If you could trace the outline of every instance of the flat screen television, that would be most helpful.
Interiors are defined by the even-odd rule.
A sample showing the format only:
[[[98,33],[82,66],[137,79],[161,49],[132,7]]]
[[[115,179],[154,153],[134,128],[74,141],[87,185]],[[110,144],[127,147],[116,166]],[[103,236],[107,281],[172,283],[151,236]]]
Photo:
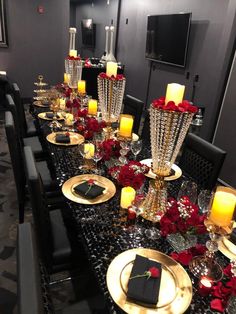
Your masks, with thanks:
[[[190,29],[191,21],[191,13],[181,13],[177,14],[155,15],[148,16],[147,23],[146,51],[145,54],[146,58],[157,62],[176,66],[181,67],[185,67],[186,63],[188,46]]]
[[[94,24],[92,19],[83,19],[81,23],[82,37],[82,42],[83,46],[88,47],[94,48],[95,47],[96,29],[96,25]]]

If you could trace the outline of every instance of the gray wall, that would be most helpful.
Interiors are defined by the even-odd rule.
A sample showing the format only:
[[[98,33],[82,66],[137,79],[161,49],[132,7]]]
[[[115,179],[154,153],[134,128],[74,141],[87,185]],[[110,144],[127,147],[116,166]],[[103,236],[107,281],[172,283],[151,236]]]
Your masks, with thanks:
[[[190,99],[192,91],[193,78],[197,73],[200,79],[197,84],[194,103],[206,107],[204,124],[201,131],[201,135],[210,141],[218,113],[217,109],[220,104],[220,97],[227,68],[226,64],[229,62],[229,55],[232,49],[233,43],[233,35],[236,29],[234,23],[236,8],[236,1],[232,0],[227,1],[217,0],[148,0],[122,0],[121,7],[121,15],[118,46],[118,59],[125,65],[125,69],[127,80],[126,92],[139,98],[145,101],[147,89],[147,85],[149,69],[149,63],[145,58],[146,33],[147,15],[163,14],[183,12],[192,12],[192,26],[191,30],[188,60],[186,69],[183,69],[155,63],[155,71],[152,71],[151,75],[148,105],[152,99],[165,95],[166,84],[170,82],[177,82],[186,85],[185,99]],[[190,71],[190,77],[188,81],[186,78],[186,72]],[[128,17],[128,24],[125,23]]]
[[[33,96],[34,82],[39,74],[42,74],[47,82],[54,84],[63,81],[64,65],[64,60],[68,52],[69,4],[69,0],[43,0],[39,1],[35,0],[12,0],[6,1],[8,40],[9,38],[9,48],[0,48],[0,69],[7,71],[9,78],[12,82],[17,82],[21,90],[24,97],[29,97]],[[38,14],[37,9],[38,4],[44,6],[45,10],[45,14]]]
[[[111,25],[111,20],[113,20],[113,24],[116,32],[117,20],[118,4],[118,0],[110,0],[110,4],[108,6],[106,0],[93,0],[94,6],[91,5],[92,1],[88,3],[77,4],[76,11],[76,25],[78,34],[77,39],[77,49],[79,53],[80,53],[82,57],[96,57],[100,58],[103,54],[105,47],[105,25]],[[94,50],[83,48],[82,44],[81,23],[82,19],[92,18],[96,26],[96,46]],[[115,33],[114,36],[114,43],[113,48],[115,45]]]

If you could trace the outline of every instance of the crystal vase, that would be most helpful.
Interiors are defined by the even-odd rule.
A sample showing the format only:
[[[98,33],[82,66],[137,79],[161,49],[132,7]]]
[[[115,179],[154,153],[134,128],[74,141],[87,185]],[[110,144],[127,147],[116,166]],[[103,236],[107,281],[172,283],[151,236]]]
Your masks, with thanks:
[[[69,87],[73,89],[77,89],[78,81],[81,80],[82,74],[82,62],[81,60],[73,59],[66,59],[65,62],[65,72],[67,73],[68,77],[68,83]]]
[[[152,164],[152,171],[156,174],[156,179],[150,183],[148,194],[143,204],[145,210],[142,216],[146,219],[155,222],[159,221],[165,212],[167,203],[167,194],[166,183],[164,178],[170,174],[171,168],[174,163],[189,127],[194,114],[190,112],[181,112],[156,108],[151,104],[150,111],[150,130],[151,142]]]
[[[108,130],[111,129],[111,123],[118,121],[122,106],[124,94],[126,80],[122,75],[122,79],[116,79],[110,78],[105,75],[104,76],[100,74],[98,77],[98,97],[102,115],[102,119],[106,122]]]

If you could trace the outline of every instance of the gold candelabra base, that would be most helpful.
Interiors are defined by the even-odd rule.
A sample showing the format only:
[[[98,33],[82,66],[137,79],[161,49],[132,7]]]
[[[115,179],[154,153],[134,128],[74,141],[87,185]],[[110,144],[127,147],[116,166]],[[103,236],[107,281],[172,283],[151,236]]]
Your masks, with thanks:
[[[144,219],[154,222],[159,222],[161,218],[164,214],[166,212],[167,198],[167,190],[166,183],[164,180],[165,177],[157,175],[155,180],[151,180],[150,182],[149,189],[144,201],[141,206],[144,210],[142,214],[141,214]]]

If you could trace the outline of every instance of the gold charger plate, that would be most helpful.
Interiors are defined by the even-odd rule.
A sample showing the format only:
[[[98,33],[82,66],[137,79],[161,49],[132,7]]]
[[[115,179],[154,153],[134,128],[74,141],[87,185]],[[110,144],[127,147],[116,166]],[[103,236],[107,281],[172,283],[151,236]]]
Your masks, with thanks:
[[[127,313],[133,313],[152,314],[156,313],[161,314],[180,314],[185,312],[191,303],[192,297],[192,283],[187,273],[181,265],[167,255],[155,250],[143,248],[139,248],[126,251],[116,256],[109,266],[106,277],[107,286],[111,296],[118,306],[123,309]],[[140,305],[127,300],[126,296],[128,281],[136,254],[152,259],[162,264],[162,270],[161,283],[158,302],[156,308],[151,308]]]
[[[38,114],[38,117],[44,120],[54,120],[51,118],[49,118],[45,115],[48,113],[52,113],[50,112],[42,112]],[[56,120],[64,120],[63,115],[62,117],[61,113],[57,113],[58,117]]]
[[[69,179],[64,183],[62,187],[62,191],[65,197],[72,201],[76,202],[77,203],[90,205],[102,203],[107,201],[112,198],[115,194],[116,192],[116,188],[112,181],[104,177],[98,175],[90,174],[83,174],[85,175],[80,175],[73,177]],[[93,199],[87,199],[81,196],[74,192],[74,187],[83,182],[89,180],[89,179],[93,179],[96,183],[102,187],[106,188],[105,189],[101,195]]]
[[[84,137],[81,135],[77,133],[73,132],[54,132],[52,133],[51,133],[46,137],[47,141],[53,144],[61,146],[71,146],[80,144],[84,142]],[[70,139],[70,143],[57,143],[55,140],[56,134],[67,134],[65,133],[69,133]]]
[[[175,172],[175,174],[164,178],[165,181],[170,181],[178,179],[182,174],[182,170],[175,164],[172,165],[172,170],[176,171]],[[152,165],[152,160],[150,157],[149,159],[145,159],[140,161],[140,163],[144,164],[151,168],[151,163]],[[150,169],[148,173],[146,174],[145,175],[150,178],[155,179],[156,177],[156,176],[152,171],[151,169]]]
[[[38,107],[46,108],[49,107],[49,102],[47,105],[46,103],[44,104],[43,105],[42,101],[37,100],[33,102],[33,106],[34,105]]]

